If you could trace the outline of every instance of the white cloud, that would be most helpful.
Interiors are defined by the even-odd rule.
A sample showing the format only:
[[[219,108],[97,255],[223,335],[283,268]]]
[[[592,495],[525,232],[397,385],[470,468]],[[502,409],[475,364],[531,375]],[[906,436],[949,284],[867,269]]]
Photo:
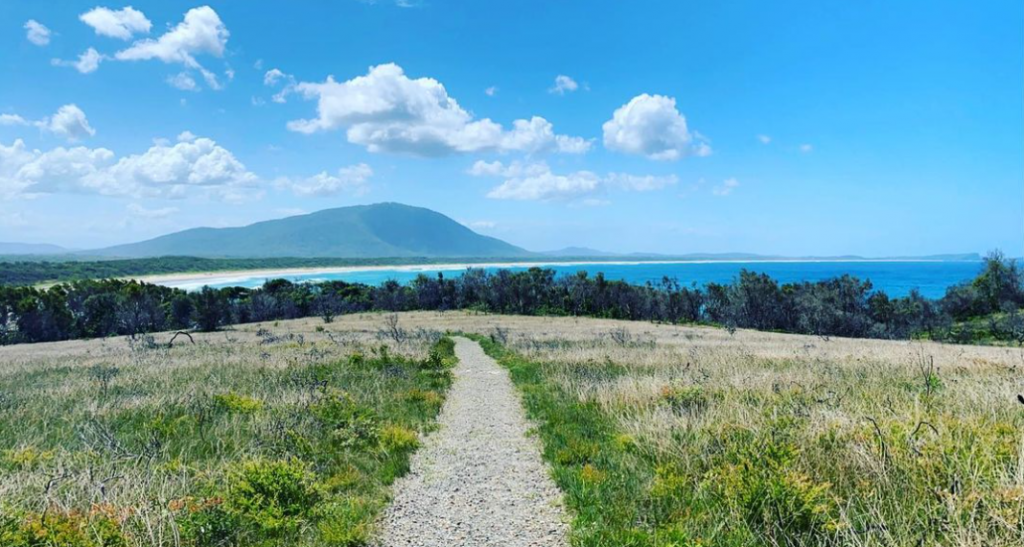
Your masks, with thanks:
[[[230,33],[215,11],[207,5],[187,11],[183,21],[157,39],[149,39],[137,41],[127,48],[116,53],[115,58],[122,61],[135,61],[156,59],[169,64],[181,64],[188,68],[199,72],[211,89],[222,88],[215,74],[202,66],[196,59],[197,55],[208,54],[219,58],[223,56],[227,41]]]
[[[583,138],[555,134],[551,123],[540,117],[515,120],[510,131],[488,118],[476,120],[451,97],[441,83],[431,78],[409,79],[397,64],[386,64],[371,67],[367,75],[339,83],[329,76],[324,83],[298,83],[294,90],[305,98],[318,100],[317,118],[295,120],[287,123],[290,130],[307,134],[345,128],[348,142],[364,146],[371,152],[395,152],[426,156],[438,156],[455,153],[489,151],[538,153],[543,152],[584,153],[592,144]]]
[[[166,81],[168,84],[177,89],[185,91],[198,91],[199,89],[198,85],[192,76],[185,72],[181,72],[176,75],[168,77]]]
[[[81,73],[85,74],[93,72],[98,69],[99,65],[103,58],[94,48],[88,48],[85,52],[80,55],[78,60],[73,66]]]
[[[78,18],[85,24],[93,28],[96,34],[128,41],[136,33],[148,33],[153,25],[143,13],[129,6],[117,11],[104,7],[97,7],[83,14]]]
[[[286,74],[280,70],[275,68],[266,72],[264,76],[264,85],[269,86],[273,86],[277,84],[280,80],[286,77]]]
[[[343,192],[361,195],[368,190],[367,182],[373,174],[371,167],[363,162],[355,165],[339,169],[336,175],[329,174],[325,171],[313,176],[298,180],[286,179],[280,179],[277,185],[291,188],[294,193],[301,196],[332,196]]]
[[[73,142],[83,138],[93,136],[96,132],[90,125],[84,112],[76,104],[67,104],[59,108],[55,114],[37,121],[29,121],[19,115],[11,114],[0,114],[0,125],[13,126],[35,126],[43,131],[55,134]]]
[[[563,95],[567,92],[575,92],[579,87],[578,83],[571,77],[564,75],[558,75],[555,79],[555,85],[547,91],[554,94]]]
[[[711,151],[710,147],[700,134],[689,132],[685,118],[677,109],[675,99],[666,96],[642,94],[634,98],[614,112],[612,119],[603,124],[604,144],[607,149],[630,154],[639,154],[655,160],[675,160],[689,155],[704,156],[710,155]]]
[[[44,25],[34,20],[29,19],[23,27],[26,31],[26,38],[33,44],[39,46],[45,46],[50,43],[51,31]]]
[[[770,143],[771,143],[772,139],[770,136],[762,134],[756,136],[759,142],[766,145]]]
[[[195,141],[198,137],[190,131],[187,130],[180,133],[179,134],[176,139],[179,142],[191,142]]]
[[[602,186],[602,181],[596,174],[588,171],[579,171],[563,175],[552,173],[549,169],[542,172],[508,179],[487,194],[488,198],[497,199],[542,201],[563,200],[569,200],[589,195],[598,192]]]
[[[77,61],[57,59],[57,58],[51,60],[51,65],[56,66],[71,67],[83,74],[88,74],[94,72],[98,69],[101,62],[108,58],[104,55],[100,54],[98,51],[91,47],[81,54],[80,54]]]
[[[724,197],[731,195],[740,184],[736,178],[730,178],[723,181],[723,183],[712,188],[712,193],[717,196]]]
[[[270,98],[274,103],[285,103],[288,95],[294,91],[297,83],[294,76],[287,74],[276,68],[267,71],[264,75],[264,85],[270,87],[276,87],[279,83],[284,82],[283,88],[277,93]]]
[[[227,150],[206,137],[171,145],[164,143],[156,144],[144,153],[117,158],[113,151],[102,148],[92,149],[84,147],[67,148],[59,147],[48,151],[28,150],[20,138],[8,147],[0,145],[0,195],[15,197],[64,192],[176,198],[185,197],[195,189],[210,197],[227,200],[237,200],[259,194],[251,187],[259,180]]]
[[[173,215],[179,212],[179,209],[175,207],[167,207],[155,209],[148,209],[136,203],[131,203],[126,206],[130,216],[147,219],[162,219]]]
[[[467,172],[469,174],[475,176],[500,176],[505,170],[504,165],[499,161],[488,162],[481,160],[477,160]]]
[[[84,112],[74,104],[61,106],[55,114],[34,124],[44,130],[63,137],[72,142],[95,135],[95,131],[90,125]]]
[[[467,227],[476,230],[485,230],[494,229],[497,225],[497,223],[493,221],[483,220],[479,220],[477,221],[465,221],[460,223]]]
[[[583,170],[565,174],[554,174],[545,162],[524,163],[516,161],[506,165],[496,161],[489,163],[478,160],[468,172],[472,175],[479,176],[502,177],[506,179],[502,184],[490,190],[486,197],[497,199],[545,201],[569,201],[582,200],[581,203],[602,201],[594,197],[609,190],[633,191],[640,192],[657,190],[678,183],[676,175],[662,176],[640,176],[622,173],[610,173],[602,177],[592,172]]]
[[[803,144],[799,146],[799,151],[803,153],[809,153],[813,151],[813,145],[809,144]]]
[[[496,86],[490,86],[484,90],[484,93],[488,96],[492,97],[495,96],[498,92],[499,88]]]
[[[81,147],[67,149],[60,147],[44,152],[37,150],[28,150],[19,138],[10,147],[0,146],[0,196],[15,197],[21,195],[32,195],[65,191],[94,191],[105,193],[97,183],[100,179],[96,177],[102,166],[113,158],[113,152],[102,148],[92,149]]]
[[[18,115],[8,114],[0,114],[0,126],[8,126],[29,125],[29,122],[22,117]]]

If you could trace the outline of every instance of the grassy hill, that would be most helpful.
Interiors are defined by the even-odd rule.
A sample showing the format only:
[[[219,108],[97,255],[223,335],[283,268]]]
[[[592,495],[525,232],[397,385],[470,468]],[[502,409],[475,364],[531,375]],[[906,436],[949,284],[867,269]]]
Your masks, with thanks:
[[[299,258],[322,257],[516,257],[531,256],[530,252],[497,239],[478,234],[448,217],[432,210],[394,203],[329,209],[309,214],[262,222],[239,228],[195,228],[136,243],[116,246],[89,252],[94,254],[129,258],[163,256],[231,257],[295,257]]]

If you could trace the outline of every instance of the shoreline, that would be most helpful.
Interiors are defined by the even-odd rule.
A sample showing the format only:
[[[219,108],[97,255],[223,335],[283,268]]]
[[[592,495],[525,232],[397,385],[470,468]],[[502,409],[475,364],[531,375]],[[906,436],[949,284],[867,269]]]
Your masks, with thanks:
[[[276,279],[297,276],[389,271],[414,272],[461,271],[472,268],[521,268],[563,266],[629,266],[649,264],[762,264],[785,263],[939,263],[964,261],[916,259],[862,259],[840,260],[826,259],[724,260],[708,259],[704,260],[637,260],[593,261],[536,261],[502,262],[416,264],[398,265],[281,268],[158,274],[120,277],[122,279],[180,288],[198,288],[208,283],[220,284],[257,278]]]

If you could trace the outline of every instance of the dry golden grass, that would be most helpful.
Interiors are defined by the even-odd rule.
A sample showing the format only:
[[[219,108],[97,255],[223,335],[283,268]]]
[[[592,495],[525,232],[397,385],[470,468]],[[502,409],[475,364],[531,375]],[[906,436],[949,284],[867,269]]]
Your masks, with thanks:
[[[0,413],[18,420],[0,423],[0,454],[32,461],[0,467],[0,499],[42,511],[45,507],[87,508],[101,502],[113,507],[133,507],[147,536],[139,545],[175,545],[166,503],[188,495],[196,478],[195,470],[174,472],[116,455],[90,420],[137,409],[187,406],[189,400],[227,392],[239,393],[279,408],[306,398],[303,387],[265,379],[311,363],[335,361],[385,343],[393,353],[422,358],[439,331],[459,331],[497,338],[522,359],[537,364],[541,384],[564,399],[560,404],[578,403],[611,431],[610,438],[594,439],[601,458],[567,456],[555,474],[580,513],[581,504],[617,504],[602,515],[622,529],[576,531],[579,545],[647,544],[642,537],[699,539],[713,545],[948,545],[953,546],[1024,545],[1024,408],[1016,399],[1024,390],[1024,351],[1018,348],[957,346],[915,341],[855,340],[592,319],[500,316],[467,312],[418,312],[401,314],[400,325],[408,335],[399,343],[382,335],[382,314],[344,315],[328,326],[314,318],[259,325],[243,325],[218,333],[196,334],[194,346],[179,338],[172,349],[163,348],[170,334],[153,335],[158,347],[131,346],[124,338],[0,347]],[[202,461],[194,467],[211,470],[261,448],[253,445],[252,423],[241,417],[217,426],[218,440],[232,449],[198,457],[185,443],[174,457]],[[783,490],[788,504],[807,502],[800,526],[772,521],[772,507],[751,506],[747,495],[762,479]],[[768,448],[787,454],[764,475],[744,476],[743,463],[757,462]],[[393,394],[368,379],[359,383],[368,401],[382,403]],[[104,456],[81,465],[81,446],[63,451],[54,439],[89,445]],[[147,442],[142,438],[125,441],[127,452],[145,452]],[[117,376],[102,380],[103,366],[119,368]],[[277,339],[269,343],[259,329],[268,329]]]
[[[415,364],[405,368],[361,366],[349,358],[359,353],[369,360],[388,354],[384,361],[423,360],[440,335],[437,331],[408,332],[400,341],[382,337],[380,315],[321,326],[317,320],[244,325],[219,332],[193,334],[194,344],[182,335],[168,348],[172,333],[159,333],[133,341],[123,338],[0,347],[0,537],[4,537],[4,514],[106,515],[123,527],[130,543],[137,546],[200,545],[182,539],[181,507],[193,505],[207,485],[223,478],[242,461],[293,458],[299,432],[310,431],[311,408],[330,398],[333,391],[348,393],[359,407],[375,413],[385,430],[391,424],[417,427],[439,408],[444,396],[418,374]],[[347,479],[354,497],[379,506],[382,488],[370,473],[375,465],[404,465],[367,451],[365,463],[357,453],[350,461],[361,470]],[[289,536],[304,545],[314,533]],[[329,469],[338,462],[312,463],[314,468]],[[380,472],[387,478],[400,471],[397,467]]]

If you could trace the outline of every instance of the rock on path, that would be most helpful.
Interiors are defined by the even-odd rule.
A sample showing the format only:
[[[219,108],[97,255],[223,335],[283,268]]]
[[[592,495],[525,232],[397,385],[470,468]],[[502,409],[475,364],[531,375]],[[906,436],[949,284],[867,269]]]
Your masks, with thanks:
[[[451,546],[553,547],[566,545],[566,519],[561,503],[561,494],[551,479],[536,440],[526,436],[529,426],[507,372],[483,352],[478,344],[464,338],[456,338],[456,352],[459,362],[455,371],[455,380],[439,418],[440,429],[426,438],[422,447],[413,456],[410,474],[396,482],[394,501],[381,520],[378,546],[446,547]]]

